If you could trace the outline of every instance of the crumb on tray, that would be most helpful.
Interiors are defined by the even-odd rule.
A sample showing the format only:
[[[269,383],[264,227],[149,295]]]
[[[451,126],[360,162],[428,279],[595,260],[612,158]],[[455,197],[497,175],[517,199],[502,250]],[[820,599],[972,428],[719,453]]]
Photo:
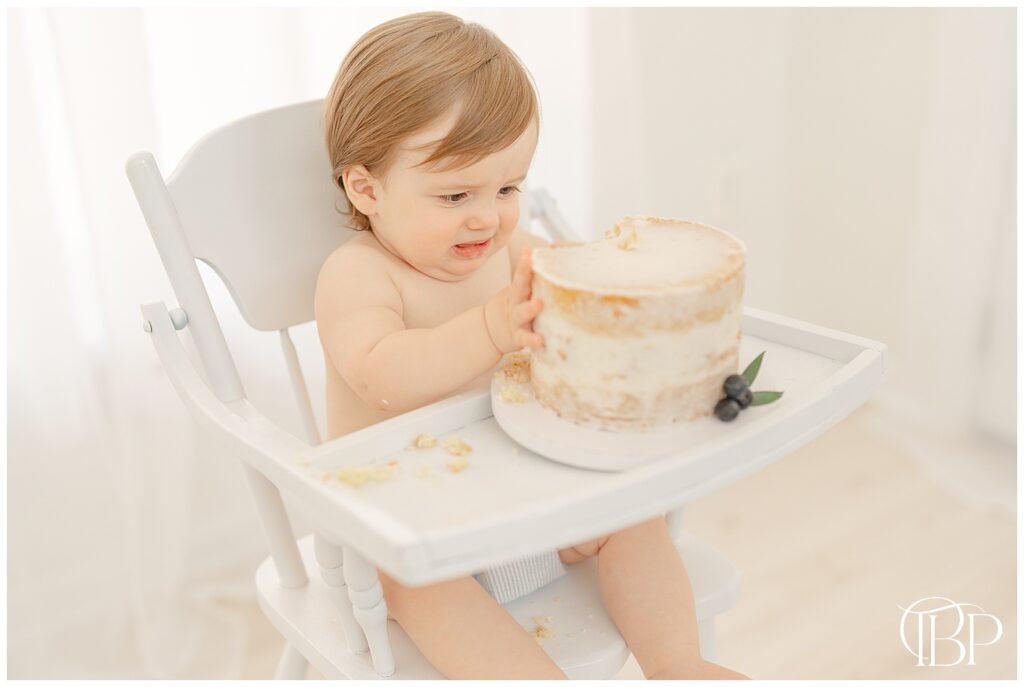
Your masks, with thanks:
[[[330,479],[334,479],[354,487],[358,487],[370,481],[383,481],[391,479],[398,468],[398,461],[392,461],[385,465],[370,465],[345,467],[325,473],[321,479],[325,481]]]
[[[551,637],[553,633],[551,629],[543,625],[538,624],[534,630],[530,633],[534,638],[538,640]]]
[[[451,455],[462,456],[468,454],[473,450],[471,446],[454,435],[444,440],[443,446]]]
[[[464,456],[460,456],[446,463],[446,467],[450,472],[455,473],[461,472],[463,470],[468,466],[468,461]]]
[[[411,445],[416,448],[429,448],[437,446],[437,439],[430,433],[425,432],[416,436]]]

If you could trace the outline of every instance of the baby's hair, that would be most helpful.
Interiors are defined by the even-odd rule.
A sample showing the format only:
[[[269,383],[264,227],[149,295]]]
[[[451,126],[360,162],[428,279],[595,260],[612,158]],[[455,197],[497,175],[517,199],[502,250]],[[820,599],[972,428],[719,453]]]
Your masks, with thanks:
[[[457,122],[428,158],[419,165],[438,171],[464,168],[513,144],[533,121],[540,123],[539,101],[531,75],[516,54],[489,29],[447,13],[431,11],[402,16],[374,27],[358,39],[344,59],[325,100],[323,122],[333,181],[347,202],[353,230],[370,230],[369,218],[351,205],[344,191],[342,172],[350,166],[361,164],[377,177],[384,177],[396,157],[399,142],[434,123],[458,102],[464,104]],[[428,150],[430,143],[415,150]]]

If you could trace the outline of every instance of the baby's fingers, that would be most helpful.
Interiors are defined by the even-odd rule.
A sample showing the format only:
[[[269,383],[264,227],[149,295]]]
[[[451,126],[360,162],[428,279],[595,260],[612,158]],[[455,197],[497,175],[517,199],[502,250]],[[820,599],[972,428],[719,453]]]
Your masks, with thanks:
[[[544,340],[543,336],[537,333],[521,328],[515,331],[514,338],[517,344],[524,347],[539,348],[544,345]]]
[[[542,309],[544,304],[541,299],[537,298],[519,303],[513,310],[513,322],[516,327],[520,327],[531,322]]]
[[[531,291],[532,272],[531,257],[530,249],[525,246],[517,264],[515,272],[513,276],[513,286],[518,299],[523,300],[528,299]]]

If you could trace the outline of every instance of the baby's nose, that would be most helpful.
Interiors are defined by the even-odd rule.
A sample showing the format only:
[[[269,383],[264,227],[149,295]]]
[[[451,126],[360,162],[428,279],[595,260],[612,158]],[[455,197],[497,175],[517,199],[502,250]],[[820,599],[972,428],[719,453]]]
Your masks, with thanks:
[[[469,228],[482,231],[495,232],[500,223],[500,216],[496,208],[479,208],[473,215],[471,220],[466,224]]]

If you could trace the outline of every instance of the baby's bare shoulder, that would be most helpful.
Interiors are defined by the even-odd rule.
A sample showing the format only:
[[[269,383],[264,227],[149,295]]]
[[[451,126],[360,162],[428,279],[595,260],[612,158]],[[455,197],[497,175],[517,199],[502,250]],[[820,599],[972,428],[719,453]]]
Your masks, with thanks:
[[[329,254],[323,265],[322,270],[336,269],[339,264],[343,264],[351,260],[364,259],[373,259],[377,257],[377,253],[372,246],[364,237],[364,232],[360,232],[336,248],[333,252]]]
[[[349,281],[357,277],[365,277],[371,274],[390,276],[390,266],[385,256],[374,246],[372,242],[365,239],[362,234],[358,234],[329,254],[321,267],[318,277],[318,284],[327,281],[334,283],[340,281]]]
[[[401,300],[393,275],[393,266],[379,248],[374,245],[371,236],[369,242],[359,233],[333,251],[325,260],[318,274],[316,289],[317,302],[330,302],[334,311],[342,305],[346,309],[363,306],[383,305],[401,312]]]

